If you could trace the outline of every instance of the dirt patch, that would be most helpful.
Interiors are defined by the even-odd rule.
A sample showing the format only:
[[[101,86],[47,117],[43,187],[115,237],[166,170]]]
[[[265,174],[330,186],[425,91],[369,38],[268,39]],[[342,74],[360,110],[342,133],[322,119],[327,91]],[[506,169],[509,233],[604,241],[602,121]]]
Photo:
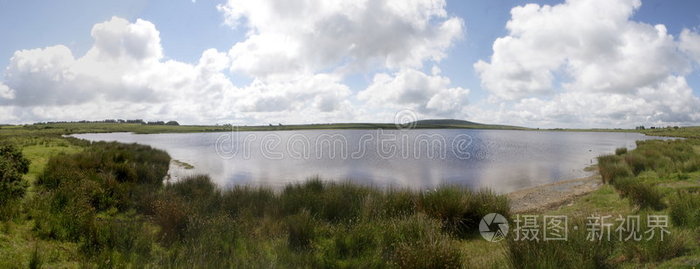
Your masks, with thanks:
[[[599,175],[588,177],[561,181],[508,193],[507,195],[511,202],[511,212],[515,213],[540,212],[558,207],[571,202],[576,198],[598,189],[603,184]]]

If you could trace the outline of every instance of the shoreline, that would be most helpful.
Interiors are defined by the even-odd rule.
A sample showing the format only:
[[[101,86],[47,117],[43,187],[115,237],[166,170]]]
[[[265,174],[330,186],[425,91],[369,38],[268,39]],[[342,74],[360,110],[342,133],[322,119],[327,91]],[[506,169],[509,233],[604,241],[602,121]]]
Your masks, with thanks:
[[[541,212],[546,210],[573,203],[574,199],[594,191],[601,187],[603,183],[600,175],[597,173],[587,177],[564,180],[519,190],[505,194],[509,199],[511,203],[510,207],[513,214],[535,212]]]

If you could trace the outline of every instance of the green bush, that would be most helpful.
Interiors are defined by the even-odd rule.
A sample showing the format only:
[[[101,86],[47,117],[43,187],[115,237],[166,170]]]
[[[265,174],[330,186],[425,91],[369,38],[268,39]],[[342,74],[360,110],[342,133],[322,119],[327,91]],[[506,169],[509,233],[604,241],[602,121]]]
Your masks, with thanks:
[[[652,162],[648,161],[651,160],[647,158],[642,154],[634,151],[629,153],[624,156],[624,160],[628,165],[631,168],[632,172],[635,176],[640,174],[643,171],[653,167]]]
[[[628,149],[625,147],[621,147],[623,148],[617,148],[615,151],[615,155],[622,155],[626,153],[627,153]]]
[[[155,201],[153,221],[160,226],[160,238],[164,243],[169,244],[182,240],[186,236],[189,217],[192,213],[192,210],[182,198],[172,193],[165,193],[160,198]]]
[[[509,203],[506,196],[496,194],[488,190],[483,190],[475,192],[465,187],[457,186],[444,186],[434,190],[421,193],[418,202],[418,209],[427,215],[442,221],[444,228],[449,232],[461,237],[473,234],[478,231],[477,227],[482,217],[489,213],[499,213],[505,216],[509,216]]]
[[[662,210],[665,206],[662,200],[663,194],[656,188],[653,185],[639,182],[637,178],[623,178],[621,179],[617,179],[614,183],[615,188],[620,192],[621,196],[629,198],[632,202],[642,208],[650,208],[656,210]]]
[[[463,254],[457,241],[442,233],[441,232],[441,225],[437,220],[429,218],[421,214],[417,214],[407,218],[400,219],[388,225],[383,241],[386,253],[385,255],[389,257],[389,263],[400,268],[463,268]]]
[[[270,188],[243,186],[237,185],[230,189],[222,191],[221,203],[221,207],[229,216],[234,217],[244,214],[248,214],[257,217],[261,217],[267,213],[273,214],[276,209],[277,199],[274,192]]]
[[[511,267],[516,268],[607,268],[614,267],[614,263],[611,260],[611,255],[615,252],[616,240],[598,240],[592,241],[587,238],[587,233],[586,229],[580,228],[568,230],[567,240],[546,241],[526,240],[515,240],[511,233],[506,240],[506,253],[508,261]],[[582,227],[586,227],[586,222],[585,218],[578,218],[574,219],[569,219],[569,228],[575,226]]]
[[[23,180],[22,176],[28,172],[29,166],[29,161],[23,157],[21,151],[11,144],[4,143],[0,143],[0,209],[6,206],[11,202],[23,197],[26,191],[28,184]]]
[[[221,194],[218,188],[207,175],[194,175],[182,179],[173,183],[169,184],[165,187],[165,192],[171,192],[180,197],[187,202],[189,206],[194,208],[195,212],[205,215],[209,215],[219,211]]]
[[[286,218],[286,223],[288,234],[288,244],[291,249],[296,250],[309,250],[316,235],[316,225],[315,221],[308,210],[303,210],[299,213]]]
[[[683,191],[678,191],[675,195],[671,196],[669,203],[669,215],[673,223],[678,226],[687,227],[700,227],[700,194]]]
[[[615,180],[619,178],[628,177],[633,174],[628,165],[623,161],[622,157],[615,155],[607,155],[598,157],[598,166],[600,174],[602,178],[605,183],[611,183]]]

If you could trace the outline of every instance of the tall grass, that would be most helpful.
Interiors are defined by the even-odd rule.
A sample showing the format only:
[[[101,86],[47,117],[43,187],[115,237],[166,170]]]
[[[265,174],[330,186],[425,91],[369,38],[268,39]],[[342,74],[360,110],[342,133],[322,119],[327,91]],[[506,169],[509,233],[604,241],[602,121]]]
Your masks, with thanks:
[[[628,177],[632,175],[632,172],[629,167],[624,161],[623,158],[617,155],[607,155],[598,157],[598,165],[600,173],[602,178],[605,183],[611,183],[618,178]]]
[[[587,238],[586,223],[585,218],[570,219],[567,240],[546,241],[524,240],[514,240],[512,235],[507,238],[506,245],[508,262],[511,267],[516,268],[604,268],[614,267],[610,258],[614,252],[617,242],[613,240],[596,240],[592,241]],[[570,229],[574,226],[578,226],[580,229]]]
[[[627,197],[634,203],[642,208],[650,208],[656,210],[660,210],[666,207],[662,200],[663,194],[656,188],[650,184],[640,182],[637,178],[626,178],[616,179],[613,184],[622,197]]]
[[[656,210],[664,209],[663,193],[651,183],[642,182],[637,176],[646,171],[652,171],[662,178],[676,180],[688,179],[689,177],[686,173],[697,171],[700,167],[700,154],[694,151],[693,146],[695,142],[683,140],[662,141],[658,140],[650,140],[646,141],[637,141],[637,148],[632,151],[617,149],[615,155],[607,155],[598,157],[598,163],[599,171],[604,182],[613,185],[623,197],[628,197],[633,203],[642,208],[650,208]]]
[[[86,262],[102,267],[347,267],[455,268],[463,266],[463,254],[458,241],[466,236],[476,234],[478,222],[486,213],[496,212],[509,216],[507,197],[486,190],[475,191],[459,186],[444,186],[425,192],[403,189],[383,189],[346,182],[331,182],[313,178],[301,183],[290,184],[278,191],[264,187],[238,186],[222,190],[206,175],[196,175],[165,184],[161,183],[166,172],[169,158],[164,152],[143,146],[112,143],[93,143],[86,152],[52,157],[37,181],[38,194],[31,202],[31,215],[35,221],[35,232],[43,238],[76,242]]]
[[[671,196],[669,200],[669,215],[673,223],[678,226],[695,228],[700,227],[700,195],[697,193],[692,193],[680,190],[676,194]]]

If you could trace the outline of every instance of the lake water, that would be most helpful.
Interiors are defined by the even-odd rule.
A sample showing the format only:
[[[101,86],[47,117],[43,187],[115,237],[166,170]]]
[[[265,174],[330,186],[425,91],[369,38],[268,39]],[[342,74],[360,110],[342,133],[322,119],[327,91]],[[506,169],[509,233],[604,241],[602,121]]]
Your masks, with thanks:
[[[488,187],[498,192],[507,192],[566,179],[585,177],[592,174],[583,169],[595,163],[596,156],[613,153],[619,147],[635,148],[635,140],[664,139],[634,133],[575,132],[492,130],[419,129],[415,130],[319,130],[297,131],[159,134],[108,133],[72,135],[75,137],[95,141],[113,141],[144,144],[168,151],[172,158],[194,165],[194,169],[185,169],[171,164],[170,174],[176,179],[191,174],[208,174],[217,184],[226,187],[237,184],[283,186],[288,183],[302,181],[314,176],[329,180],[346,180],[383,187],[407,187],[417,189],[431,188],[443,184],[461,184],[476,188]]]

